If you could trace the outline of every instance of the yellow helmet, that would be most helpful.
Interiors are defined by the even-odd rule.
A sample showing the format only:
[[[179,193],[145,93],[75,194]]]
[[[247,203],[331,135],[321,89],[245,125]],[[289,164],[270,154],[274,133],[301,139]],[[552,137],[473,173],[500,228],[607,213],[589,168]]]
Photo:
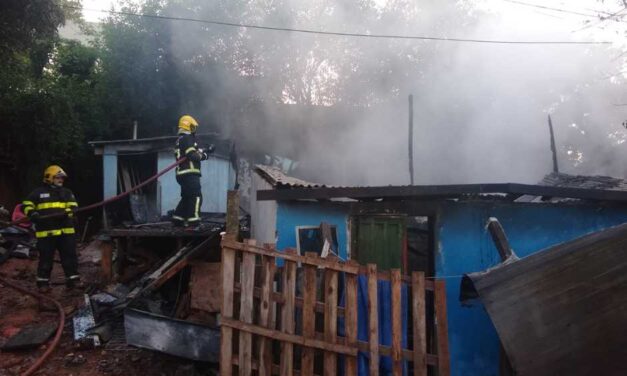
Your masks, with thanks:
[[[178,126],[179,130],[190,131],[188,132],[194,133],[196,130],[198,126],[197,122],[192,116],[188,115],[183,115],[179,120]]]
[[[56,165],[52,165],[48,167],[47,167],[44,172],[43,182],[48,184],[52,184],[53,182],[53,178],[56,177],[60,176],[65,178],[68,176],[65,172],[60,166]]]

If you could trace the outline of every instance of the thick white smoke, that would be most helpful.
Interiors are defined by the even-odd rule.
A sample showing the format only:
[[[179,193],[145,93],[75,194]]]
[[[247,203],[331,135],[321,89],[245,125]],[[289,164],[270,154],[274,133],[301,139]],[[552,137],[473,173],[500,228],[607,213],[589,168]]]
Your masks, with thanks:
[[[627,176],[623,163],[625,133],[620,124],[627,119],[625,76],[619,72],[625,65],[625,55],[620,56],[622,45],[544,45],[498,44],[343,37],[173,22],[172,50],[179,63],[198,82],[204,118],[238,143],[244,152],[280,155],[300,161],[296,174],[303,178],[330,184],[372,185],[405,184],[409,183],[407,150],[408,94],[414,94],[414,160],[416,184],[433,184],[486,182],[536,182],[552,168],[546,115],[552,114],[562,172]],[[165,8],[166,15],[294,28],[377,34],[422,35],[467,39],[565,41],[609,39],[615,31],[624,38],[624,27],[601,33],[611,21],[525,6],[501,0],[479,2],[403,1],[371,1],[349,2],[314,0],[204,2],[189,0]],[[596,14],[591,8],[608,10],[605,14],[620,8],[617,2],[551,2],[554,6]]]

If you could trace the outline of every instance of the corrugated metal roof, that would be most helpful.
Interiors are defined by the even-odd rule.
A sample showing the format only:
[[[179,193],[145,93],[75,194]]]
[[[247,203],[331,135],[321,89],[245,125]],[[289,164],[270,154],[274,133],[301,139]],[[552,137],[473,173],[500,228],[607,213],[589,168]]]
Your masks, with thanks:
[[[545,176],[540,183],[542,185],[558,187],[577,188],[591,189],[627,191],[627,183],[625,180],[617,178],[605,176],[594,176],[572,175],[561,173],[552,173]]]
[[[313,183],[293,177],[291,177],[282,172],[279,168],[265,165],[256,165],[255,167],[259,174],[275,188],[311,188],[330,187],[323,184]]]
[[[598,232],[552,247],[516,261],[505,263],[484,272],[468,274],[462,281],[462,297],[471,297],[477,292],[493,322],[503,345],[517,375],[568,375],[573,376],[596,375],[624,375],[627,370],[627,274],[627,223]]]

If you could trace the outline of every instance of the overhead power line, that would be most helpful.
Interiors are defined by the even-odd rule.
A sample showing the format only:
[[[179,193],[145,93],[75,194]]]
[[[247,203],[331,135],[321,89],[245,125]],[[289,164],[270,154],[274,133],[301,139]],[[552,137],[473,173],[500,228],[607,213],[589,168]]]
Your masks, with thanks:
[[[68,5],[64,5],[65,8],[98,12],[103,13],[167,20],[178,21],[184,21],[222,26],[266,30],[311,34],[336,36],[387,39],[426,40],[452,42],[481,43],[490,44],[508,44],[531,45],[593,45],[612,44],[608,41],[523,41],[501,40],[477,39],[452,38],[444,37],[419,36],[384,34],[369,34],[301,29],[258,25],[191,18],[135,13],[131,12],[94,9],[77,7]]]
[[[537,4],[530,3],[514,0],[501,0],[503,1],[524,6],[542,9],[558,12],[576,15],[587,17],[598,17],[598,14],[583,13],[575,11],[559,8],[550,7]]]

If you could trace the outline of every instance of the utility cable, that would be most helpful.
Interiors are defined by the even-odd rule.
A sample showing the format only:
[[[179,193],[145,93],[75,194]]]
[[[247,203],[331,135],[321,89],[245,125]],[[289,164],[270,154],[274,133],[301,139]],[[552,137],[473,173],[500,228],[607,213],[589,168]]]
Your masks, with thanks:
[[[592,14],[582,13],[565,9],[551,7],[535,4],[514,0],[501,0],[506,2],[520,5],[530,7],[548,10],[569,14],[577,15],[587,17],[598,17],[598,14]]]
[[[69,9],[90,11],[103,13],[165,20],[193,22],[231,27],[290,32],[307,34],[328,35],[333,36],[387,39],[422,40],[475,43],[494,44],[536,45],[599,45],[610,44],[613,42],[605,41],[523,41],[501,40],[477,39],[452,38],[444,37],[418,36],[386,34],[370,34],[328,31],[257,25],[242,23],[190,18],[166,16],[160,15],[136,13],[125,11],[118,11],[84,8],[67,5],[62,6]]]

